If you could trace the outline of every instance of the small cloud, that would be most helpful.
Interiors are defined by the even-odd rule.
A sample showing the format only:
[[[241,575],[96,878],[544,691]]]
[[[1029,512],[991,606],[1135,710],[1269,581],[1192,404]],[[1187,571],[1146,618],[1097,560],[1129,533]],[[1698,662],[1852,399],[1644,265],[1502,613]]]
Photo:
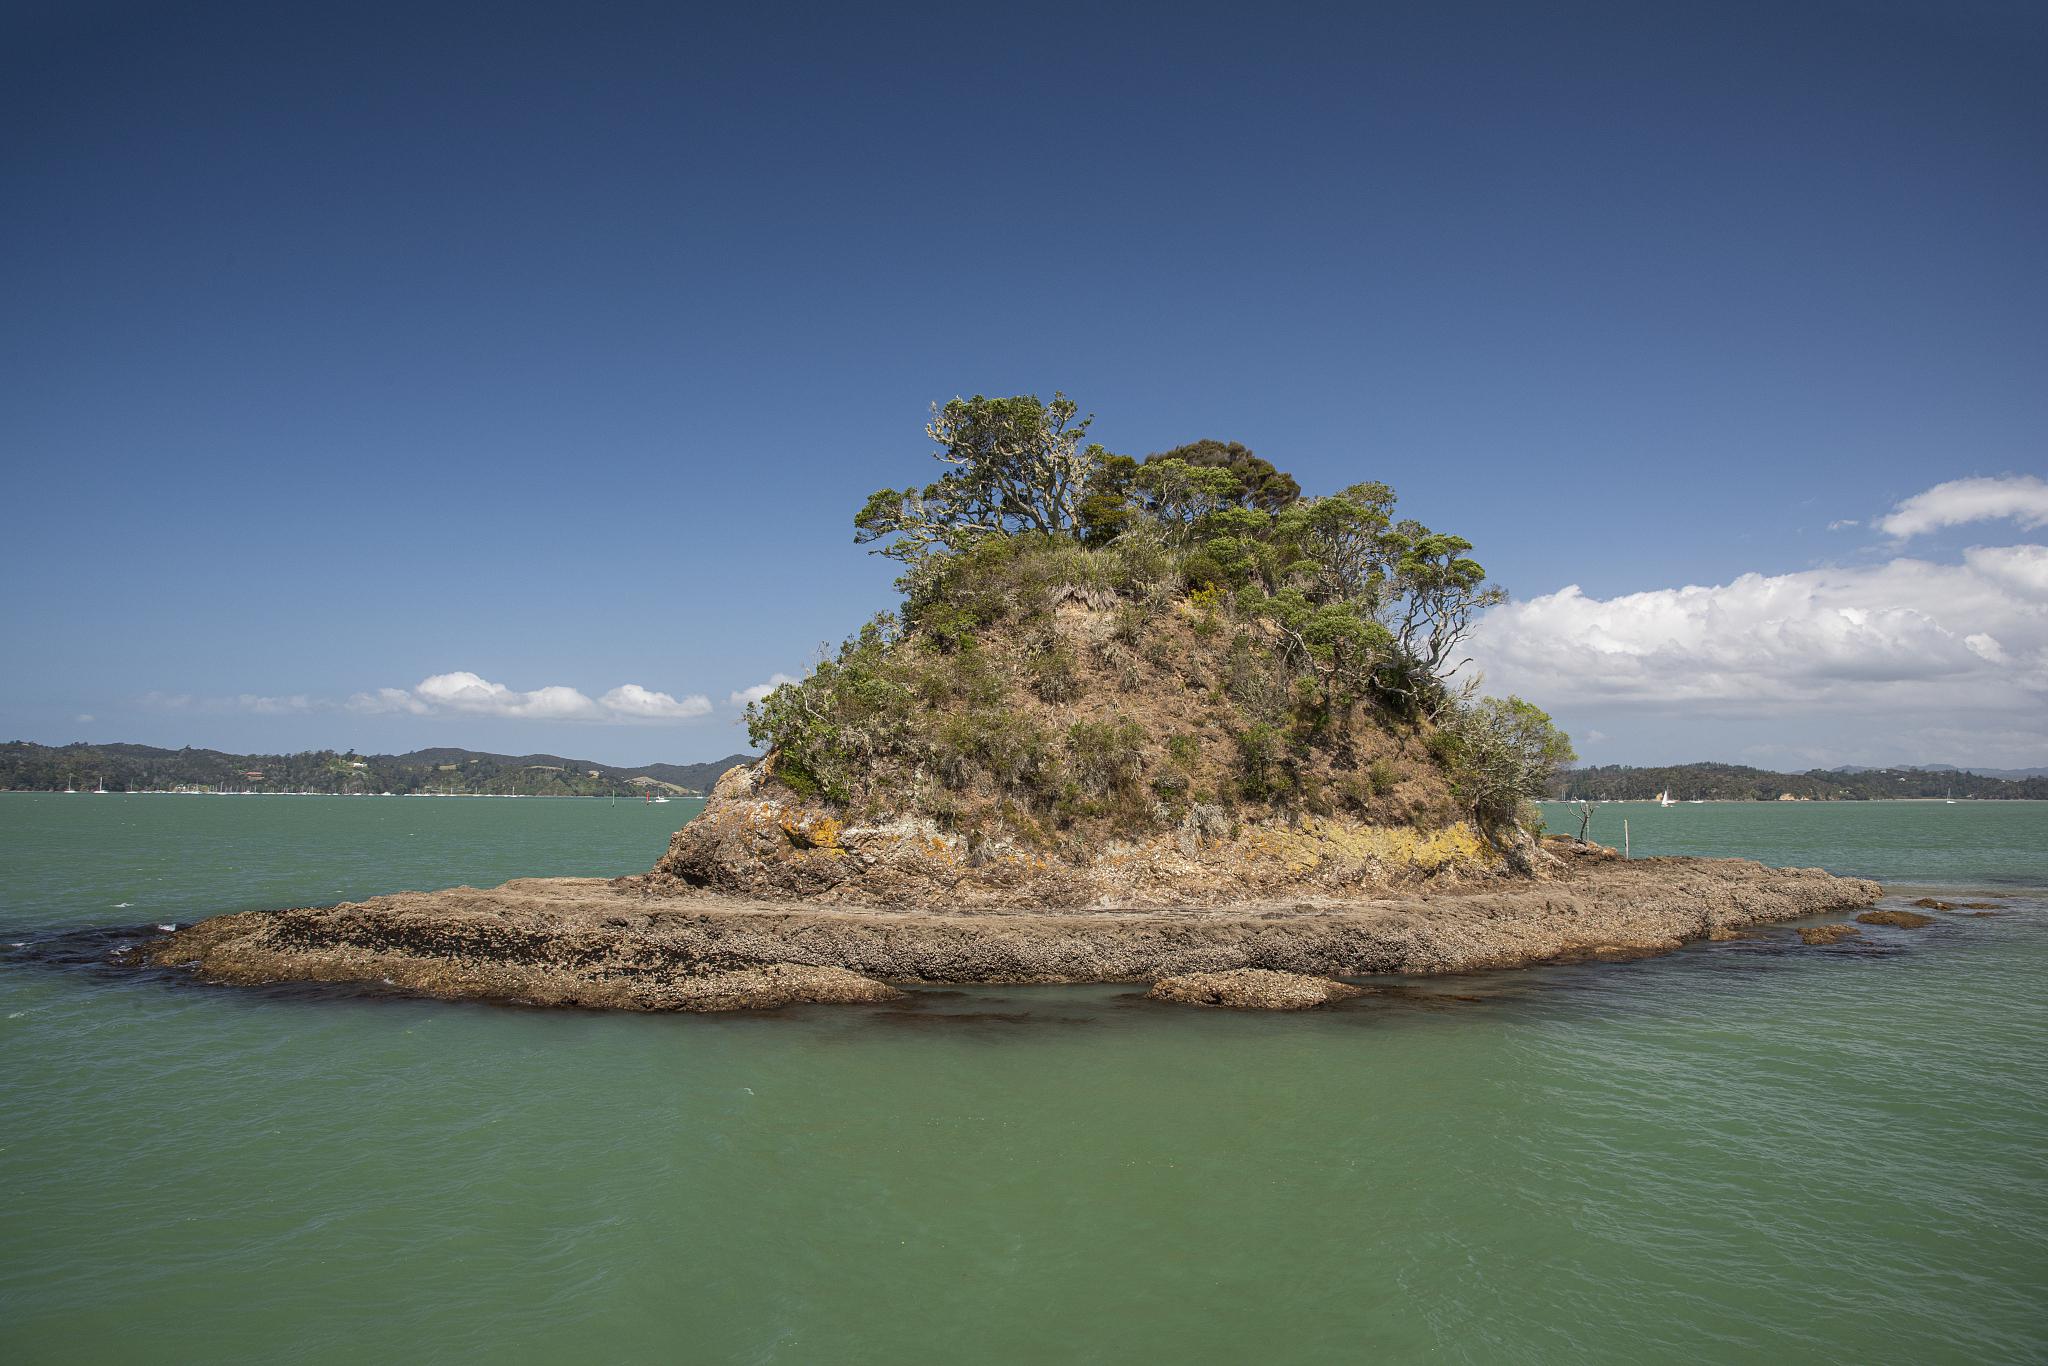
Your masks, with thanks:
[[[96,718],[93,714],[85,713],[75,715],[75,723],[90,723],[94,722]]]
[[[1588,744],[1598,744],[1610,739],[1607,734],[1597,729],[1590,729],[1577,738]]]
[[[769,680],[728,694],[727,706],[742,708],[762,700],[780,686],[796,683],[800,680],[780,672],[774,672]]]
[[[1828,523],[1826,529],[1830,531],[1837,531],[1856,527],[1861,525],[1860,519],[1838,519]]]
[[[384,688],[352,695],[345,704],[351,710],[364,713],[425,715],[458,714],[534,720],[593,722],[656,722],[684,720],[708,714],[713,708],[708,696],[692,695],[680,698],[633,683],[623,684],[594,699],[571,686],[553,685],[527,691],[516,690],[466,670],[428,676],[412,689]]]
[[[2048,525],[2048,483],[2037,476],[2009,476],[1960,479],[1939,484],[1896,505],[1890,514],[1874,523],[1879,530],[1902,540],[1947,527],[1989,520],[2014,519],[2026,530]]]
[[[406,689],[381,688],[371,692],[360,692],[351,696],[344,705],[350,710],[369,714],[394,713],[427,714],[429,706]]]
[[[321,705],[308,695],[268,696],[241,694],[234,699],[234,707],[261,715],[277,715],[302,713],[310,711]]]
[[[2001,644],[1995,637],[1985,633],[1978,633],[1965,636],[1965,645],[1972,652],[1989,663],[2002,664],[2009,662],[2009,657]]]
[[[1976,573],[2010,591],[2048,608],[2048,546],[2024,544],[2005,547],[1971,547],[1964,552],[1964,562]]]
[[[625,684],[606,693],[600,700],[601,705],[616,716],[655,720],[684,719],[705,715],[713,709],[707,696],[692,695],[679,699],[667,693],[650,690],[636,684]]]
[[[485,679],[473,672],[458,671],[426,677],[413,690],[414,695],[432,711],[550,720],[591,719],[599,714],[598,704],[575,688],[554,685],[524,692]]]

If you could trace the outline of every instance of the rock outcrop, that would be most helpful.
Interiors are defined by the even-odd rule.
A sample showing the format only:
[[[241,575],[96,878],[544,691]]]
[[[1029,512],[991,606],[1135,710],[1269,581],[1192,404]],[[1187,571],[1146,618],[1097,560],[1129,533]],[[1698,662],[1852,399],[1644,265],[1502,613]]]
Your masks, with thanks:
[[[1156,981],[1146,995],[1151,999],[1206,1007],[1257,1010],[1303,1010],[1366,994],[1367,989],[1328,978],[1262,969],[1239,969],[1230,971],[1184,974]]]
[[[142,944],[137,960],[225,983],[305,981],[379,985],[426,995],[565,1006],[697,1010],[885,999],[901,985],[924,983],[1152,982],[1181,975],[1258,969],[1331,978],[1391,973],[1452,973],[1562,959],[1660,952],[1741,927],[1869,906],[1882,894],[1876,883],[1737,860],[1586,861],[1539,883],[1503,880],[1463,887],[1440,886],[1369,898],[1293,898],[1200,906],[1022,910],[1013,907],[890,909],[712,895],[677,897],[603,879],[525,879],[495,888],[400,894],[331,907],[220,916]]]
[[[1235,821],[1216,808],[1196,806],[1177,830],[1075,851],[1034,847],[1007,836],[972,836],[949,832],[930,820],[907,815],[863,825],[822,803],[803,799],[772,779],[772,759],[726,771],[699,816],[678,831],[651,873],[618,879],[619,889],[644,895],[687,898],[704,894],[898,908],[1051,908],[1214,904],[1221,888],[1234,900],[1296,895],[1357,896],[1407,888],[1482,884],[1512,878],[1501,855],[1462,823],[1431,830],[1376,826],[1336,817]],[[1561,866],[1557,843],[1530,855],[1547,868]],[[1614,852],[1585,845],[1569,854],[1595,861]]]
[[[1893,909],[1865,911],[1855,918],[1861,924],[1880,925],[1904,929],[1918,929],[1937,923],[1935,917],[1916,912]]]

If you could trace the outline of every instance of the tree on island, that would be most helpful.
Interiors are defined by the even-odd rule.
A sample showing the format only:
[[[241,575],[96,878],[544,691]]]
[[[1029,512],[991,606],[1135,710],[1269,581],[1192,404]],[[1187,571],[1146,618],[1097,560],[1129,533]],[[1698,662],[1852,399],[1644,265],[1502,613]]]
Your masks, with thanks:
[[[939,446],[932,456],[950,468],[936,481],[923,487],[876,491],[855,518],[857,544],[888,540],[877,552],[908,561],[939,551],[960,551],[984,534],[1067,533],[1074,529],[1089,477],[1107,455],[1100,446],[1079,447],[1093,416],[1076,420],[1077,406],[1060,393],[1048,404],[1033,396],[959,399],[935,408],[925,432]]]
[[[1458,809],[1497,841],[1522,843],[1529,803],[1572,756],[1569,741],[1540,709],[1520,699],[1480,700],[1452,684],[1478,613],[1504,600],[1463,538],[1396,515],[1390,486],[1365,480],[1323,497],[1304,496],[1297,481],[1240,443],[1205,439],[1137,460],[1086,440],[1091,422],[1066,395],[957,398],[934,409],[926,430],[944,472],[926,486],[877,491],[855,517],[856,542],[904,563],[902,610],[878,618],[803,681],[780,688],[749,710],[750,734],[777,754],[776,773],[792,787],[842,805],[880,800],[871,783],[886,769],[922,784],[912,802],[945,819],[1048,820],[1057,830],[1095,818],[1158,825],[1203,800],[1390,815],[1401,773],[1385,755],[1361,775],[1362,757],[1421,737]],[[1202,734],[1155,735],[1125,718],[1061,737],[1037,702],[1064,705],[1083,662],[1051,609],[1076,595],[1093,609],[1117,612],[1108,642],[1093,640],[1095,666],[1118,660],[1125,689],[1172,669],[1176,652],[1204,656],[1182,685],[1207,688],[1217,724],[1234,738],[1226,751]],[[1447,815],[1417,808],[1415,822]]]

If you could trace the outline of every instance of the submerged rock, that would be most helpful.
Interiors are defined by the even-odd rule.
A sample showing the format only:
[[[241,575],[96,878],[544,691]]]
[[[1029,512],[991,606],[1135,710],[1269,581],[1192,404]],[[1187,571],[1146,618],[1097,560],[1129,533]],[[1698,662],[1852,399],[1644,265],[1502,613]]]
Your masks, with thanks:
[[[1189,973],[1161,979],[1146,993],[1149,999],[1209,1007],[1262,1010],[1301,1010],[1367,994],[1367,989],[1324,977],[1262,969],[1236,969],[1228,971]]]
[[[1942,911],[1954,911],[1958,906],[1948,902],[1929,897],[1924,897],[1913,901],[1913,905],[1927,909]]]
[[[1864,924],[1889,926],[1904,929],[1918,929],[1937,923],[1934,917],[1910,911],[1898,910],[1873,910],[1863,912],[1856,917],[1857,921]],[[1944,904],[1941,909],[1952,909]]]
[[[1804,943],[1813,946],[1831,945],[1852,938],[1860,938],[1862,932],[1855,926],[1844,922],[1813,927],[1799,927],[1797,932]]]
[[[760,967],[679,979],[668,992],[654,995],[649,999],[673,1009],[702,1012],[774,1008],[796,1004],[849,1004],[882,1002],[901,999],[902,991],[841,968],[776,962]]]

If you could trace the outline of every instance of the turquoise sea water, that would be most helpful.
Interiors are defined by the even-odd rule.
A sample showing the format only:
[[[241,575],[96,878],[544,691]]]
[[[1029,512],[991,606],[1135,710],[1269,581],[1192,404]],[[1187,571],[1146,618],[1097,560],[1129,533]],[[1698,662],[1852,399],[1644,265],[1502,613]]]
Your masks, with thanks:
[[[643,869],[693,806],[546,800],[105,797],[0,795],[0,928],[0,1076],[0,1360],[12,1362],[446,1361],[795,1362],[2038,1362],[2048,1357],[2048,804],[1605,806],[1592,833],[1615,840],[1625,814],[1636,852],[1738,853],[1879,876],[1913,895],[1982,893],[2008,909],[1914,933],[1871,929],[1863,947],[1804,949],[1787,932],[1653,959],[1406,983],[1331,1011],[1267,1017],[1156,1006],[1116,986],[925,993],[909,1004],[719,1017],[612,1016],[202,987],[95,967],[108,938],[62,934],[465,881]]]

